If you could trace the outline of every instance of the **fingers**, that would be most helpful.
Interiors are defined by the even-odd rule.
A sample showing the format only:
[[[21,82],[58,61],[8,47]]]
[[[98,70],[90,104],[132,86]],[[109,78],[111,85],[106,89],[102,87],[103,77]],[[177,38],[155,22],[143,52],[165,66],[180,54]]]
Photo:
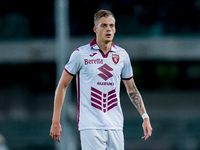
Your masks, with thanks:
[[[60,137],[61,139],[61,134],[62,130],[60,125],[52,125],[51,128],[50,132],[50,136],[56,141],[61,142]]]
[[[55,141],[61,142],[60,137],[62,136],[51,132],[50,135]]]
[[[147,134],[141,138],[146,140],[152,135]]]
[[[146,129],[143,128],[144,134],[145,135],[141,138],[146,140],[147,135],[146,130]]]
[[[152,132],[152,129],[150,125],[146,126],[143,126],[144,136],[141,138],[146,140],[151,136]]]
[[[144,129],[144,136],[141,138],[146,140],[151,136],[147,131],[146,133],[146,129]]]
[[[141,138],[147,140],[151,135],[152,134],[146,134]]]
[[[61,142],[60,137],[61,136],[55,136],[54,140],[59,141],[57,142]]]

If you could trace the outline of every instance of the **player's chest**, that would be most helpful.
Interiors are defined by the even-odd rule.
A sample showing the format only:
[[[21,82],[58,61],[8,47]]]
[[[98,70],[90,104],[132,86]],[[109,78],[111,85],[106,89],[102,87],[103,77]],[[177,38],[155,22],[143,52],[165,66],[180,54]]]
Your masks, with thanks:
[[[107,76],[112,75],[110,74],[114,75],[121,74],[121,71],[123,67],[123,62],[121,57],[120,59],[120,55],[116,53],[112,53],[110,52],[107,56],[103,56],[101,53],[97,52],[92,52],[94,53],[86,54],[88,55],[85,54],[82,61],[82,70],[86,73],[95,74],[99,74],[101,73]]]

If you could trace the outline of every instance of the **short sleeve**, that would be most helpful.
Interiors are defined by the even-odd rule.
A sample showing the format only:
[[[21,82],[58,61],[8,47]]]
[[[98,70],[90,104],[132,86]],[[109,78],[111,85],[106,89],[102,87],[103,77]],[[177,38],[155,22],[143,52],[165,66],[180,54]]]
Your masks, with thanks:
[[[126,57],[123,58],[125,58],[124,61],[124,65],[122,69],[122,79],[126,80],[127,79],[131,79],[133,76],[133,71],[129,56],[126,52],[125,55],[126,53]]]
[[[65,71],[66,71],[70,74],[74,76],[75,76],[80,69],[81,69],[81,59],[82,61],[81,57],[81,53],[78,49],[76,50],[72,53],[68,62],[65,66]]]

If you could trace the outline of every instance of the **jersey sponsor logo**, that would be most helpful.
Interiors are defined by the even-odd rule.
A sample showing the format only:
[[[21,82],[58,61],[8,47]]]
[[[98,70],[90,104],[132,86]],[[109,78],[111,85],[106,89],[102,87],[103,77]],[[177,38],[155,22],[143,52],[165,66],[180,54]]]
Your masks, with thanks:
[[[85,65],[92,64],[103,64],[103,59],[84,59]]]
[[[90,55],[92,57],[98,53],[94,53]]]
[[[120,56],[116,54],[112,54],[112,59],[115,64],[117,64],[119,62]]]
[[[103,79],[106,81],[107,80],[113,76],[113,75],[109,72],[113,70],[111,67],[106,64],[104,64],[104,65],[98,68],[98,71],[99,69],[102,73],[97,74]]]
[[[93,87],[91,87],[91,104],[94,108],[98,109],[103,112],[105,113],[112,109],[118,105],[118,101],[116,93],[116,90],[115,89],[110,91],[107,93],[103,93],[99,90]]]
[[[105,85],[110,86],[108,85],[113,86],[114,86],[114,82],[97,82],[97,85]]]

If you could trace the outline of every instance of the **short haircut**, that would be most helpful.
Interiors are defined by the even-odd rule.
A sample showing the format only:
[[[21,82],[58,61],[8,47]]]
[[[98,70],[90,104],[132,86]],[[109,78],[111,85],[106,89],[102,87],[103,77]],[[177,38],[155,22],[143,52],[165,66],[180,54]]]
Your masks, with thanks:
[[[112,12],[108,10],[100,10],[94,14],[94,25],[96,25],[96,22],[102,17],[106,17],[106,18],[110,16],[112,16],[115,20],[115,18]]]

